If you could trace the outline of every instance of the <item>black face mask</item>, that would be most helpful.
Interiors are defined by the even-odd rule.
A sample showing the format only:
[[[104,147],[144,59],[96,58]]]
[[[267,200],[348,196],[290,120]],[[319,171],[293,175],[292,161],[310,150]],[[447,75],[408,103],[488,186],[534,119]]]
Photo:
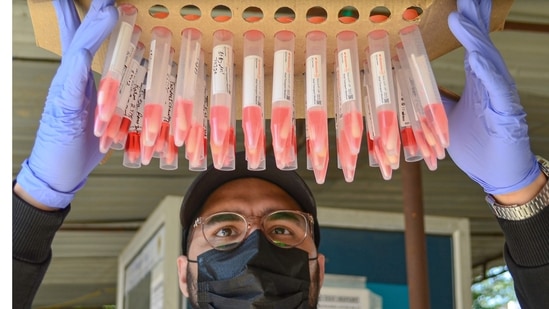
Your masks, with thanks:
[[[198,256],[197,300],[200,308],[234,309],[253,308],[276,309],[309,308],[308,302],[310,283],[309,263],[308,253],[300,249],[295,248],[287,249],[280,248],[269,242],[260,230],[256,230],[238,247],[230,251],[225,252],[212,249]]]

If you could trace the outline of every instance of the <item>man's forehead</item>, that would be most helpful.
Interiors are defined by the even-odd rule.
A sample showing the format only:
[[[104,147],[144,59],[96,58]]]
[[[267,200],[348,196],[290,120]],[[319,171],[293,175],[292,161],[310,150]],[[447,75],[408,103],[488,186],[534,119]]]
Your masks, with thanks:
[[[248,177],[229,181],[216,189],[208,196],[200,212],[201,216],[221,211],[231,211],[246,214],[257,215],[258,212],[262,213],[281,209],[302,210],[294,199],[285,191],[277,185],[268,181],[258,178]]]

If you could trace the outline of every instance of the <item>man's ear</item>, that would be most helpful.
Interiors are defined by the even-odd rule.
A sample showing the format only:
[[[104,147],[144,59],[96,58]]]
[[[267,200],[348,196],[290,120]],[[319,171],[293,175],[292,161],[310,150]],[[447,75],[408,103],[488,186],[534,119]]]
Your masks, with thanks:
[[[186,256],[180,255],[177,259],[177,264],[179,280],[179,286],[181,291],[186,298],[188,298],[189,297],[187,281],[187,270],[188,260]]]
[[[319,280],[319,287],[322,287],[324,279],[325,271],[325,257],[324,255],[319,253],[318,255],[318,259],[317,259],[319,270],[318,268]]]

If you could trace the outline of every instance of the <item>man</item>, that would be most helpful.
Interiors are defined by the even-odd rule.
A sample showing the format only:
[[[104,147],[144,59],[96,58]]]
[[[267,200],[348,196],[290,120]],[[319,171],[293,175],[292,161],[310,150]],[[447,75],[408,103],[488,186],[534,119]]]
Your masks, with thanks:
[[[234,308],[252,308],[252,302],[258,308],[296,308],[316,308],[318,297],[324,274],[324,256],[317,251],[320,239],[315,200],[305,182],[293,171],[282,171],[277,168],[273,155],[266,157],[266,171],[248,171],[244,152],[237,152],[235,171],[220,171],[211,167],[197,177],[185,195],[181,210],[181,221],[183,228],[182,255],[178,259],[178,265],[181,291],[198,308]]]
[[[211,169],[198,177],[185,196],[181,212],[183,231],[183,254],[178,260],[180,284],[183,293],[191,298],[195,306],[223,308],[247,308],[251,302],[283,308],[314,308],[324,273],[324,257],[316,251],[320,240],[314,200],[306,186],[295,174],[276,170],[273,166],[258,174],[246,171],[241,158],[237,170],[226,174]],[[523,308],[549,308],[549,182],[549,163],[539,157],[539,162],[531,151],[525,117],[514,83],[499,53],[489,38],[491,1],[458,0],[458,10],[449,16],[450,29],[466,50],[465,63],[466,85],[459,102],[443,99],[449,123],[451,145],[447,150],[458,167],[482,187],[506,238],[505,257],[514,281],[518,298]],[[96,91],[90,66],[93,56],[116,22],[117,13],[112,0],[95,0],[81,25],[71,1],[53,1],[59,21],[62,47],[62,61],[50,88],[33,150],[25,162],[13,185],[13,300],[15,308],[29,308],[51,260],[51,242],[69,211],[74,196],[84,185],[89,174],[102,158],[97,139],[93,134],[93,117],[96,101]]]

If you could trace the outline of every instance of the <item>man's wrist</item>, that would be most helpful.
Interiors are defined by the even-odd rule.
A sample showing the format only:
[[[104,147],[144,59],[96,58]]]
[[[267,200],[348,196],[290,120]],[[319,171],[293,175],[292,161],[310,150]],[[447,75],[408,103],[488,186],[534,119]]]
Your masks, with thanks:
[[[534,182],[522,189],[512,193],[495,195],[487,195],[486,200],[495,216],[502,219],[515,221],[530,218],[548,206],[549,202],[549,161],[541,157],[537,156],[541,172]]]

